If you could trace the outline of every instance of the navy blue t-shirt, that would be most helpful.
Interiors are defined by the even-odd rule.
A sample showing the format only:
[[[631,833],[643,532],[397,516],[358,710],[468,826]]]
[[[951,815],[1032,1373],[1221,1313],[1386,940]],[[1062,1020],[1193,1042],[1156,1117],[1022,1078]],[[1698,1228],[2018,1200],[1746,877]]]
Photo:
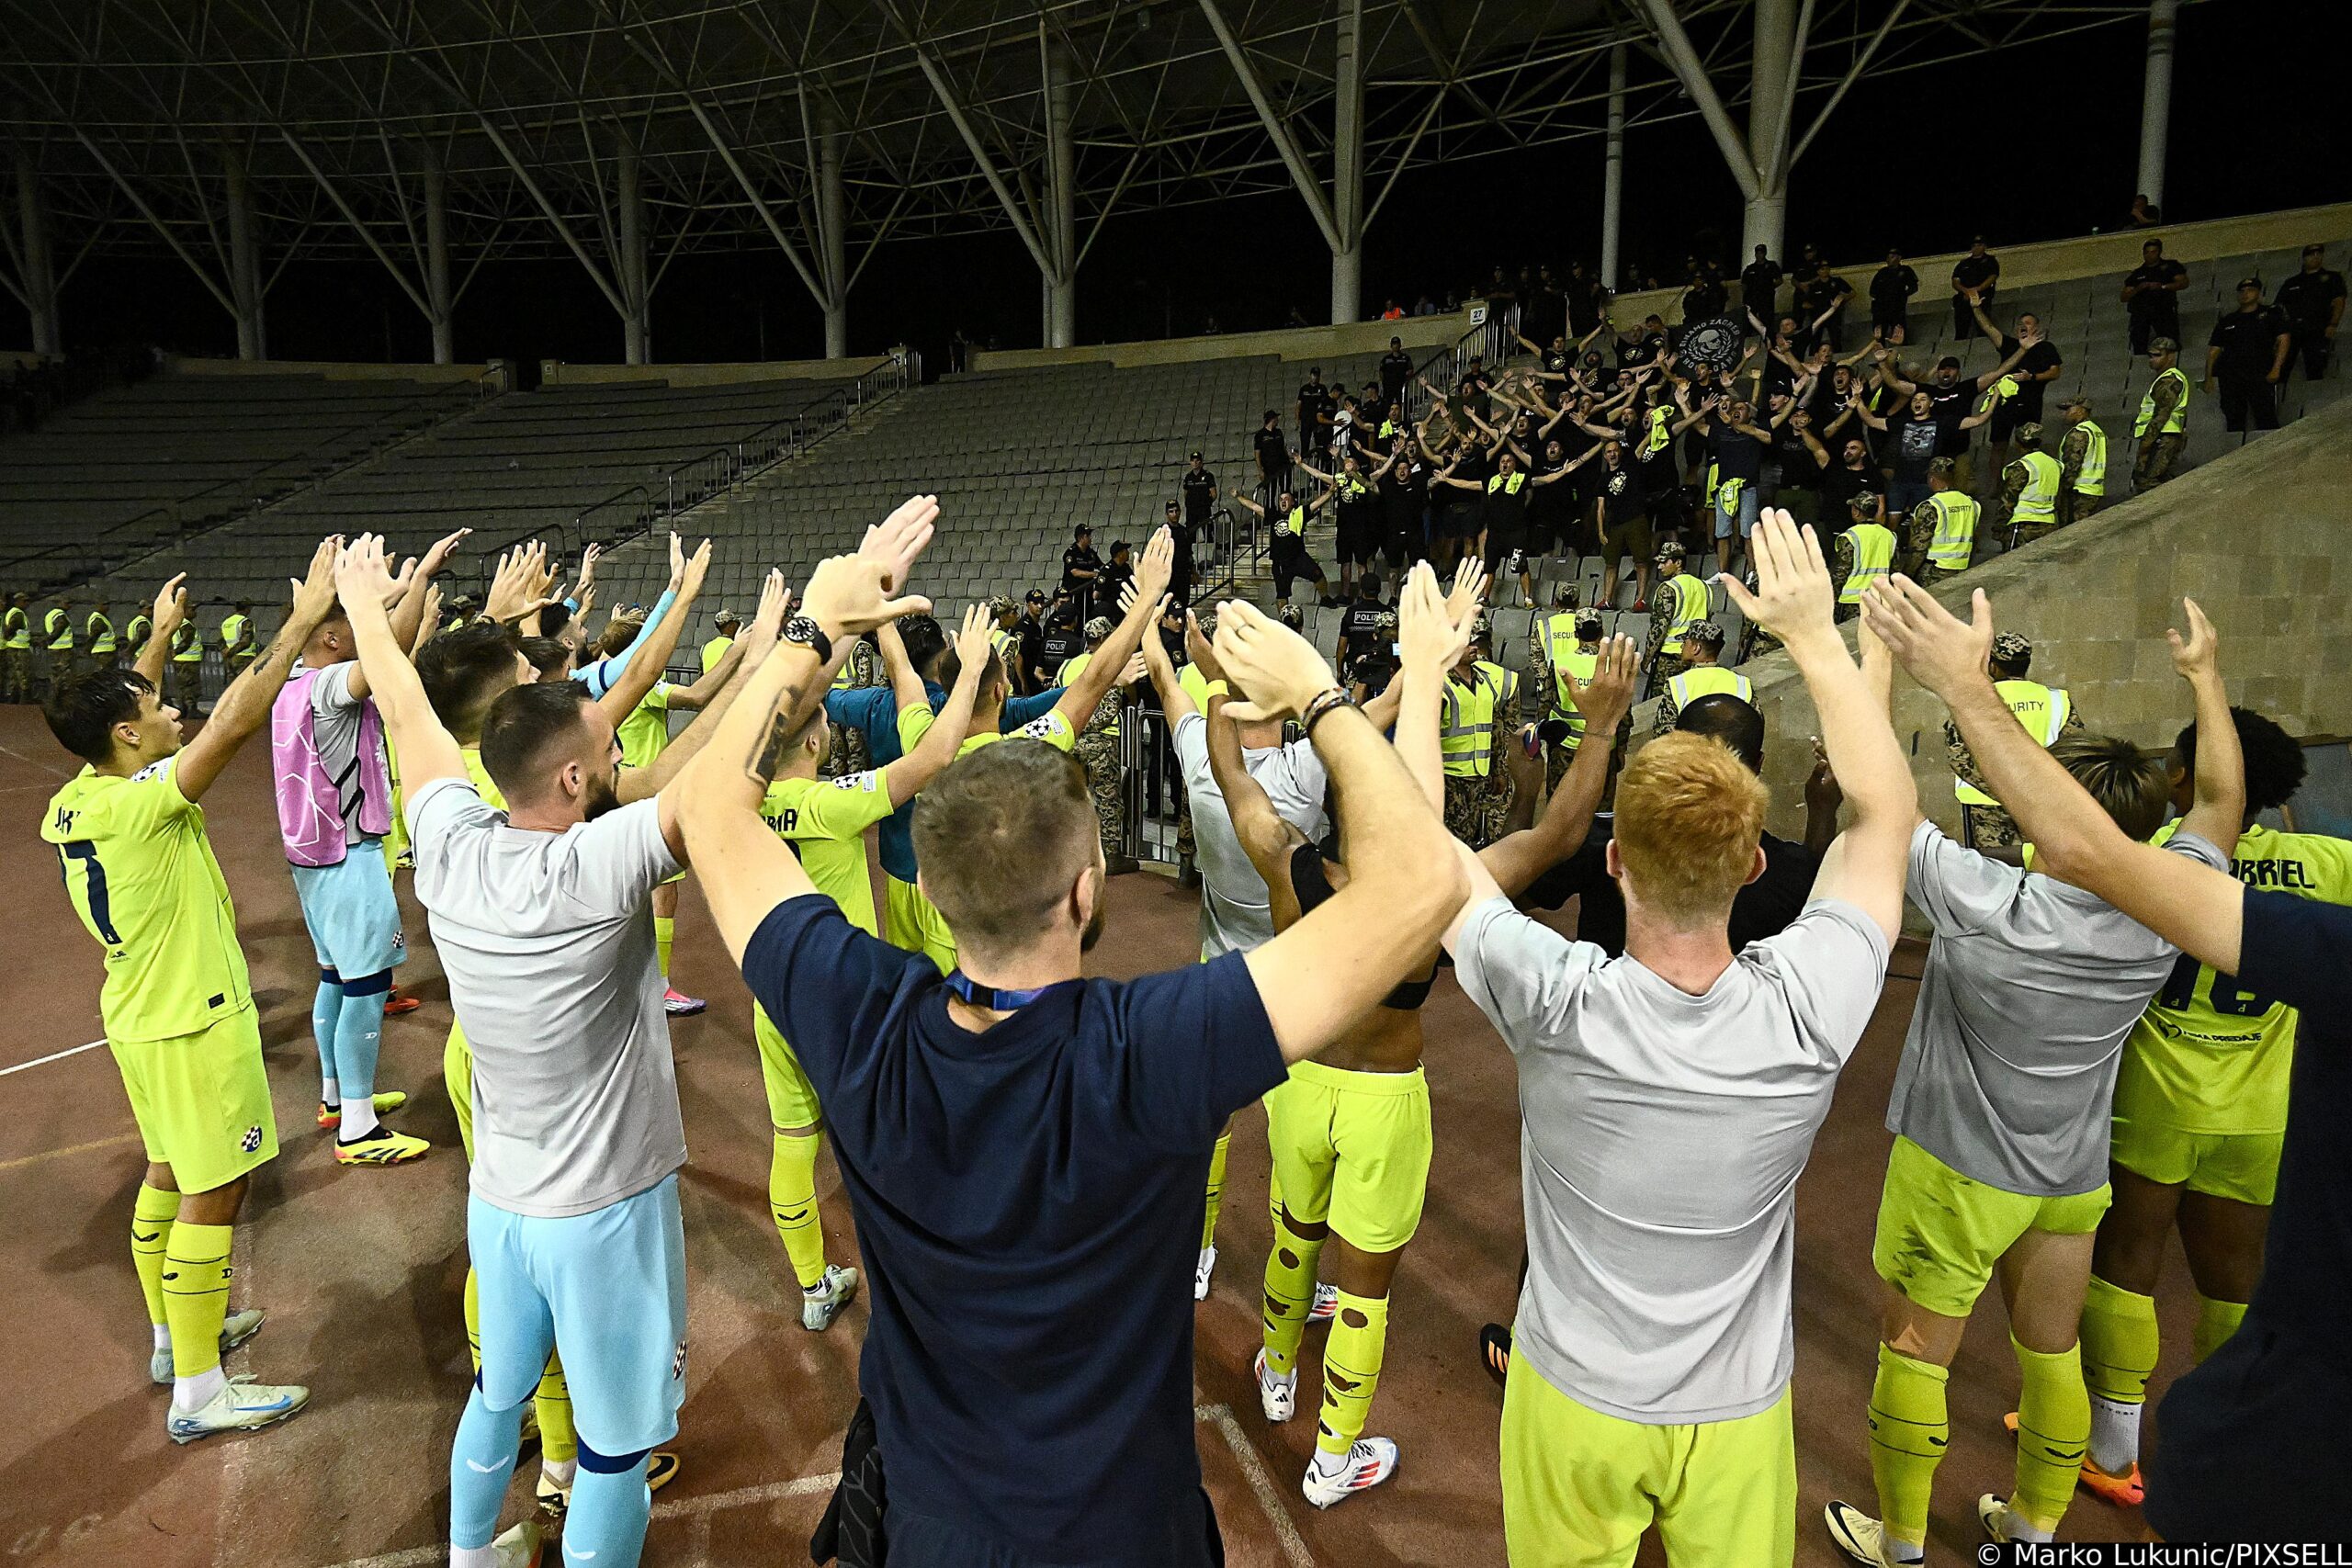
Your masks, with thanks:
[[[902,1510],[932,1552],[985,1560],[989,1547],[1057,1564],[1205,1563],[1206,1526],[1193,1418],[1193,1275],[1210,1154],[1227,1117],[1284,1080],[1286,1067],[1242,954],[1126,983],[1089,980],[1060,986],[983,1033],[955,1024],[934,964],[858,931],[829,899],[811,894],[778,904],[747,944],[741,966],[751,989],[794,1048],[821,1102],[854,1210],[872,1304],[860,1381],[876,1418],[897,1545]]]

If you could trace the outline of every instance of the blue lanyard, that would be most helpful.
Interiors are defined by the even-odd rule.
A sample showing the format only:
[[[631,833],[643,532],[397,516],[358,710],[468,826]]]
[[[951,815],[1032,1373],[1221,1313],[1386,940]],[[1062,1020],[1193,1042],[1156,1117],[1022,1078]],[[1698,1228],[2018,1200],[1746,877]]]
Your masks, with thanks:
[[[999,989],[975,983],[957,968],[947,975],[944,982],[948,988],[972,1006],[1000,1011],[1015,1011],[1057,991],[1082,984],[1078,980],[1067,980],[1035,989]]]

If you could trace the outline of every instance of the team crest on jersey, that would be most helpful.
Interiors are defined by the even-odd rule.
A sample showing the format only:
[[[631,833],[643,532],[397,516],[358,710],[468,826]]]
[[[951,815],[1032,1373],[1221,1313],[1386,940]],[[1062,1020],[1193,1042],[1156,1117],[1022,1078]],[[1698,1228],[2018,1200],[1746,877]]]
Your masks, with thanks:
[[[243,1151],[249,1154],[257,1152],[263,1142],[263,1128],[258,1124],[250,1125],[240,1140],[240,1145]]]

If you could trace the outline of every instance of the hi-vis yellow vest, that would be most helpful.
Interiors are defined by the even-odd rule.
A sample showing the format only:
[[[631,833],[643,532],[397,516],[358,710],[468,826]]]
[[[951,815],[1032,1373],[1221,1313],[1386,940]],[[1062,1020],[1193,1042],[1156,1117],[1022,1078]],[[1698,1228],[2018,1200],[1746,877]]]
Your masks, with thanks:
[[[1516,691],[1517,675],[1491,662],[1481,660],[1474,664],[1468,682],[1449,672],[1442,701],[1441,748],[1444,773],[1450,776],[1484,778],[1491,773],[1497,708]]]
[[[53,651],[71,651],[74,646],[74,635],[70,617],[62,608],[51,607],[44,616],[44,632],[48,638],[47,648]]]
[[[1644,457],[1653,457],[1671,444],[1671,412],[1665,407],[1657,407],[1650,410],[1647,416],[1647,425],[1641,450]]]
[[[1894,536],[1889,528],[1878,524],[1859,524],[1843,531],[1840,536],[1848,541],[1853,557],[1849,575],[1838,596],[1840,604],[1860,604],[1870,583],[1891,573],[1894,549]]]
[[[2045,750],[2054,743],[2064,729],[2070,709],[2070,696],[2064,688],[2053,689],[2028,680],[2017,679],[1996,682],[1996,691],[2026,729]],[[1998,806],[1998,800],[1955,775],[1955,796],[1962,804],[1975,806]]]
[[[2075,427],[2086,435],[2085,450],[2072,487],[2077,493],[2103,497],[2108,443],[2104,430],[2093,421],[2086,418]]]
[[[233,649],[246,637],[249,622],[248,617],[240,614],[232,614],[221,622],[220,629],[224,651]]]
[[[1981,514],[1980,503],[1972,496],[1957,489],[1933,493],[1920,504],[1928,509],[1934,521],[1934,532],[1927,551],[1928,562],[1951,572],[1967,569],[1973,558],[1973,535]]]
[[[1488,477],[1487,488],[1490,495],[1498,492],[1507,495],[1516,496],[1524,486],[1527,477],[1524,471],[1515,471],[1508,475],[1498,473]]]
[[[1741,700],[1753,703],[1753,687],[1748,678],[1717,665],[1704,665],[1686,671],[1669,680],[1668,690],[1679,712],[1702,696],[1723,694],[1734,694]]]
[[[2155,389],[2168,379],[2177,382],[2178,391],[2172,408],[2158,430],[2157,434],[2177,434],[2183,431],[2191,386],[2185,373],[2176,365],[2158,374],[2143,396],[2134,428],[2135,438],[2146,435],[2155,414]]]
[[[1296,538],[1303,538],[1306,525],[1306,509],[1302,505],[1292,507],[1287,513],[1276,521],[1275,531],[1277,535]]]
[[[1575,613],[1566,611],[1548,617],[1544,623],[1544,637],[1545,659],[1555,674],[1555,691],[1551,694],[1552,714],[1570,720],[1572,730],[1580,733],[1583,726],[1569,698],[1571,678],[1579,682],[1589,682],[1597,670],[1598,653],[1581,652],[1581,644],[1575,632]]]
[[[1707,585],[1687,570],[1662,584],[1662,591],[1671,591],[1675,602],[1670,610],[1667,635],[1660,646],[1660,654],[1680,656],[1683,634],[1690,625],[1707,618],[1711,609],[1711,600]]]
[[[31,646],[31,620],[25,611],[12,606],[0,615],[0,645],[11,650],[28,650]]]
[[[2040,450],[2023,452],[2018,459],[2027,469],[2027,480],[2017,500],[2011,516],[2012,524],[2053,523],[2062,467],[2056,458]]]

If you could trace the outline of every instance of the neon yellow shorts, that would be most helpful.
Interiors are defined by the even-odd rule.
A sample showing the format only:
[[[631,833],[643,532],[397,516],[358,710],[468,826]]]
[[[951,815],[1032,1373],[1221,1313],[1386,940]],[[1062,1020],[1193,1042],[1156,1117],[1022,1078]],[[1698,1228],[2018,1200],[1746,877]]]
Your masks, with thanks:
[[[1501,1427],[1501,1480],[1507,1551],[1511,1568],[1621,1568],[1634,1562],[1643,1534],[1655,1524],[1674,1568],[1786,1568],[1792,1562],[1798,1493],[1791,1397],[1786,1390],[1771,1408],[1738,1419],[1700,1424],[1645,1425],[1589,1409],[1555,1389],[1516,1350],[1510,1360]]]
[[[763,1008],[754,1003],[754,1033],[760,1057],[763,1085],[774,1127],[780,1130],[813,1127],[822,1123],[822,1113],[815,1090],[793,1051]]]
[[[2107,1183],[2090,1192],[2055,1197],[2022,1195],[1990,1186],[1959,1173],[1907,1137],[1898,1137],[1890,1155],[1873,1243],[1873,1264],[1880,1277],[1915,1305],[1949,1317],[1966,1318],[1991,1279],[1997,1259],[2030,1229],[2064,1235],[2095,1232],[2111,1200]]]
[[[2119,1113],[2113,1120],[2111,1157],[2114,1163],[2149,1180],[2252,1205],[2269,1206],[2274,1202],[2284,1133],[2203,1134],[2186,1132],[2150,1120],[2128,1118]]]
[[[932,957],[944,975],[955,969],[956,962],[956,942],[944,917],[916,886],[885,874],[884,935],[887,941],[907,952],[922,952]]]
[[[278,1143],[255,1010],[250,1007],[190,1034],[135,1043],[109,1042],[150,1162],[170,1166],[175,1185],[183,1193],[203,1193],[227,1185],[277,1156]]]
[[[1265,1097],[1274,1188],[1294,1218],[1312,1224],[1328,1221],[1335,1234],[1360,1250],[1376,1253],[1392,1251],[1411,1240],[1422,1215],[1433,1145],[1430,1100],[1425,1076],[1418,1066],[1411,1073],[1368,1073],[1303,1061],[1292,1065],[1288,1077]]]
[[[473,1122],[470,1077],[473,1060],[469,1045],[460,1027],[453,1021],[444,1052],[445,1086],[457,1118],[461,1142],[469,1167],[473,1156]]]

